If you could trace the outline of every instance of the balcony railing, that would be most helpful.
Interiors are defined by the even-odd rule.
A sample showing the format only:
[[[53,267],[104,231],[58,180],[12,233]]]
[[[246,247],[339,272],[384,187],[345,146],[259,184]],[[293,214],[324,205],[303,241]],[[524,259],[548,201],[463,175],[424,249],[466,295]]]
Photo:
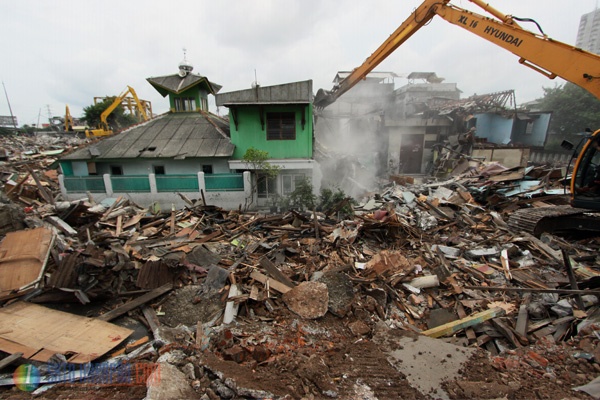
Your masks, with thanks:
[[[197,174],[159,175],[115,175],[93,176],[63,176],[64,182],[64,188],[67,193],[83,193],[87,192],[98,193],[162,193],[185,192],[199,192],[201,188],[208,192],[227,192],[244,191],[244,181],[243,174],[207,174],[199,173]]]
[[[88,191],[92,193],[105,193],[106,191],[104,180],[102,176],[88,176],[84,177],[72,176],[64,176],[64,183],[65,187],[68,192],[80,192],[84,193]]]
[[[121,176],[110,176],[111,180],[112,186],[114,192],[151,192],[151,188],[150,181],[148,176],[136,176],[130,175],[126,176],[125,175]]]
[[[243,191],[244,189],[243,174],[204,174],[206,191],[208,192],[229,191]]]
[[[199,185],[198,176],[194,174],[188,174],[184,175],[155,175],[157,190],[159,192],[199,192]]]

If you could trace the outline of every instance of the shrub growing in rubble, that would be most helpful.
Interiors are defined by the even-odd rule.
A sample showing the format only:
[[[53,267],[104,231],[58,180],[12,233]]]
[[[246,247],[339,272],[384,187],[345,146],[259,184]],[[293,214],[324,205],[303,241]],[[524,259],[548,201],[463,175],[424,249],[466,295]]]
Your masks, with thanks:
[[[290,206],[302,210],[313,210],[316,205],[317,196],[313,192],[313,187],[311,181],[305,177],[295,184],[295,190],[290,194],[289,199]]]
[[[295,189],[288,198],[282,199],[280,202],[282,210],[290,207],[302,210],[311,210],[315,209],[324,212],[328,215],[336,214],[337,217],[344,218],[353,215],[353,211],[352,206],[356,204],[356,201],[345,193],[339,187],[334,190],[327,188],[322,188],[318,198],[313,192],[313,187],[310,179],[306,178],[296,183]]]
[[[354,214],[352,206],[357,204],[356,200],[346,194],[342,189],[338,188],[335,191],[328,188],[322,188],[320,194],[320,203],[318,209],[328,215],[337,212],[340,218],[345,218]]]

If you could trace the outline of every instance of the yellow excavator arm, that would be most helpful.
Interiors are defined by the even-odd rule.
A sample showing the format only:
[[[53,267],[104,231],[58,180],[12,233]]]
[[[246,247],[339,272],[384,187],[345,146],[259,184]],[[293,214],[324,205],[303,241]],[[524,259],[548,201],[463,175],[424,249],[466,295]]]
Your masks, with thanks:
[[[65,108],[65,112],[64,127],[66,132],[72,131],[73,129],[74,122],[72,117],[70,113],[70,110],[68,105],[67,104]]]
[[[90,130],[86,131],[86,137],[99,136],[105,136],[112,135],[113,133],[109,126],[107,121],[108,117],[130,94],[133,99],[139,115],[144,121],[148,121],[151,117],[151,111],[146,110],[151,110],[151,106],[147,106],[149,102],[139,99],[136,92],[131,86],[128,86],[120,95],[116,97],[112,104],[104,110],[100,116],[100,124],[99,129]]]
[[[517,18],[502,13],[480,0],[468,0],[486,11],[490,17],[477,14],[450,4],[450,0],[425,0],[362,65],[355,69],[331,91],[319,90],[313,104],[318,108],[326,107],[354,86],[416,32],[436,15],[451,23],[475,34],[511,52],[519,57],[519,62],[552,79],[558,76],[585,89],[600,99],[600,56],[552,39],[541,32],[538,34],[524,29],[516,22]]]

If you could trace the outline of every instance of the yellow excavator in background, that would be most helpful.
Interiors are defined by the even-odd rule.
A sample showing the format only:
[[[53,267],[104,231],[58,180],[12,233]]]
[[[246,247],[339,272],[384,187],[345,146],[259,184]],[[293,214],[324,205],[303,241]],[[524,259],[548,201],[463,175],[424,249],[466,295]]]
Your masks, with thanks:
[[[113,132],[107,121],[108,116],[120,105],[123,104],[127,107],[132,114],[136,115],[140,121],[148,121],[152,116],[152,112],[151,105],[149,101],[139,99],[136,92],[131,86],[127,86],[127,89],[123,91],[120,95],[116,97],[112,104],[101,113],[99,125],[97,129],[90,129],[86,130],[86,137],[99,137],[112,135]],[[100,98],[96,97],[94,100],[96,104]],[[131,94],[131,98],[127,96]]]
[[[422,27],[436,16],[483,38],[511,52],[519,57],[518,62],[552,79],[560,77],[583,88],[600,99],[600,56],[552,39],[547,36],[533,19],[516,17],[502,13],[481,0],[468,0],[487,12],[491,16],[483,16],[450,4],[450,0],[425,0],[362,64],[330,91],[319,89],[313,102],[318,112],[334,102],[342,95],[362,80],[378,65]],[[600,210],[600,129],[586,137],[574,153],[575,161],[570,185],[571,193],[571,206],[581,208],[568,210],[556,208],[554,212],[545,209],[540,217],[529,212],[531,218],[529,230],[534,231],[543,217],[557,217],[576,214],[583,214],[587,209]],[[518,22],[531,22],[537,26],[539,33],[529,31],[520,26]],[[557,223],[559,219],[554,219],[550,225]],[[573,131],[582,131],[578,126]]]
[[[66,104],[65,111],[64,128],[65,132],[73,131],[74,123],[73,119],[70,113],[69,106],[67,105]]]

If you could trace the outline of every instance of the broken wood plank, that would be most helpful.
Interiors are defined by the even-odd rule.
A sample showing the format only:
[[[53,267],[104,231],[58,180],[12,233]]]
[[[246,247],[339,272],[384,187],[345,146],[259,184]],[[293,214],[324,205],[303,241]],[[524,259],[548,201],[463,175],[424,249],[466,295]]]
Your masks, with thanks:
[[[123,216],[121,215],[120,214],[117,218],[115,236],[119,237],[120,236],[122,232],[123,220]]]
[[[501,265],[502,265],[505,277],[508,281],[512,281],[512,276],[510,271],[508,253],[507,249],[503,249],[501,252]]]
[[[424,335],[435,338],[441,337],[455,333],[465,328],[477,325],[489,319],[505,315],[505,310],[499,307],[477,313],[465,318],[455,321],[421,332]]]
[[[175,234],[175,230],[176,214],[175,207],[173,204],[172,207],[170,218],[170,234],[173,235]]]
[[[234,282],[230,287],[229,293],[228,297],[229,299],[226,304],[223,319],[223,323],[226,324],[233,322],[238,312],[239,304],[236,304],[232,299],[242,294],[238,287]],[[230,276],[234,276],[231,273]]]
[[[467,327],[469,328],[465,328],[465,332],[468,339],[470,343],[471,343],[477,340],[477,336],[473,328],[471,327]],[[467,317],[467,315],[463,305],[459,302],[458,303],[456,308],[458,316],[458,317],[462,319]]]
[[[180,192],[177,192],[177,195],[187,204],[192,207],[194,206],[194,204],[192,200],[187,197],[187,196]]]
[[[26,166],[26,168],[31,176],[32,176],[40,193],[40,194],[45,201],[49,204],[55,204],[54,199],[48,189],[43,186],[39,178],[35,172],[28,166]]]
[[[78,232],[74,229],[68,224],[58,217],[56,216],[48,216],[46,219],[48,222],[57,228],[66,235],[69,236],[77,236]]]
[[[265,269],[270,276],[283,283],[287,286],[292,288],[297,285],[288,277],[284,274],[266,257],[262,257],[259,262],[261,266]]]
[[[531,297],[531,293],[526,293],[523,298],[523,300],[519,308],[519,310],[516,324],[515,331],[519,334],[525,337],[527,335],[528,315],[527,307],[530,301]]]
[[[526,232],[520,232],[520,235],[526,240],[530,242],[550,258],[562,264],[562,259],[560,251],[555,250],[534,236]]]
[[[576,278],[571,263],[571,261],[567,252],[565,249],[562,249],[562,255],[567,273],[570,283],[571,289],[575,290],[579,290]],[[585,307],[584,303],[580,294],[575,296],[576,303],[580,310],[584,311]]]
[[[23,356],[23,352],[17,352],[8,356],[1,360],[0,361],[0,370],[8,366],[19,359]]]
[[[142,308],[142,312],[147,323],[155,338],[156,339],[158,335],[160,324],[157,315],[155,311],[152,307],[145,305]]]
[[[122,315],[128,312],[169,291],[173,288],[173,283],[168,283],[145,294],[108,312],[96,318],[105,321],[109,321]]]
[[[21,188],[23,185],[28,179],[30,175],[29,173],[17,182],[17,184],[11,187],[6,190],[6,194],[9,195],[14,191]]]
[[[283,294],[293,289],[281,282],[267,276],[255,270],[251,273],[250,277],[255,280],[261,283],[270,285],[269,287]]]
[[[102,216],[99,220],[102,221],[106,221],[104,220],[108,219],[109,214],[117,207],[122,200],[124,198],[121,196],[119,196],[115,201]]]
[[[561,289],[552,289],[530,288],[503,287],[484,286],[463,286],[464,289],[469,289],[487,291],[494,291],[517,292],[546,293],[571,294],[575,295],[584,294],[589,294],[600,295],[600,290],[583,290]]]
[[[492,319],[491,322],[492,324],[514,347],[518,348],[528,344],[528,340],[525,336],[521,336],[515,333],[515,331],[508,325],[498,319]]]

